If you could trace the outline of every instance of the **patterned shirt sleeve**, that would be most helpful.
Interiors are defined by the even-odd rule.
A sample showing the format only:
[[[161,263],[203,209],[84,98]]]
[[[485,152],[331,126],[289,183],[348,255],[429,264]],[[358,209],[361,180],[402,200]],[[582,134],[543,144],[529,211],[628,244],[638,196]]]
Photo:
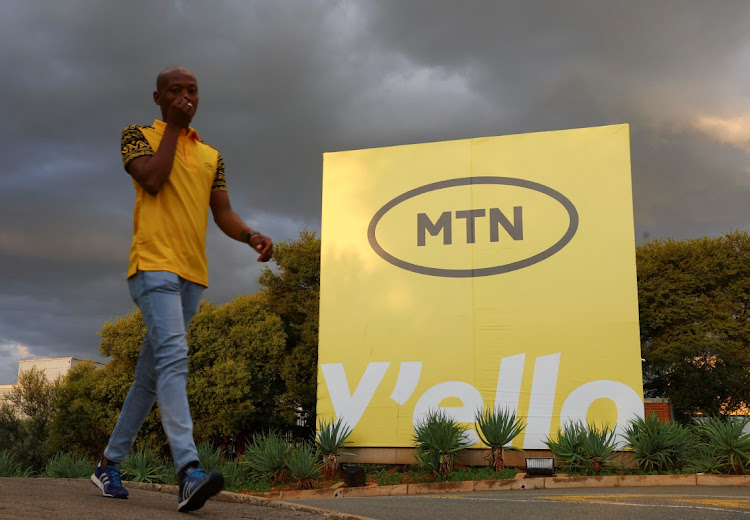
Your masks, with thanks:
[[[121,151],[124,167],[126,170],[131,162],[135,159],[142,156],[153,156],[154,152],[140,129],[137,125],[130,125],[123,132],[121,140]]]
[[[225,178],[225,168],[224,161],[220,153],[217,161],[217,166],[212,186],[211,191],[228,191]]]

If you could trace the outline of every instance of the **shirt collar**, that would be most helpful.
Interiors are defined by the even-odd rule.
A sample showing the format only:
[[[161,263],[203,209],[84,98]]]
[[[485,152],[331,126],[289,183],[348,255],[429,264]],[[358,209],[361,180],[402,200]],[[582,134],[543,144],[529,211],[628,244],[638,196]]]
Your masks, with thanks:
[[[196,130],[189,126],[187,132],[182,128],[179,135],[179,137],[186,136],[191,139],[196,141],[200,141],[200,138]],[[154,120],[153,127],[162,132],[166,129],[166,123],[161,120]]]

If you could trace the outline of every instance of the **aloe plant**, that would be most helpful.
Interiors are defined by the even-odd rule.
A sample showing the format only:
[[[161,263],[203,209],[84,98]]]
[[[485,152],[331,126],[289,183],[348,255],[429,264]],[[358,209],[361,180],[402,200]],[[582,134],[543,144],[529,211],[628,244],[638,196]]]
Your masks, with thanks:
[[[234,460],[230,460],[223,463],[220,469],[225,479],[227,489],[231,491],[237,491],[241,490],[245,479],[246,472],[244,467]]]
[[[582,439],[586,432],[585,427],[580,421],[568,423],[559,428],[554,439],[548,437],[545,443],[552,452],[558,464],[570,470],[578,470],[583,468],[586,460],[582,445]]]
[[[504,450],[519,450],[514,446],[510,445],[514,438],[518,436],[525,428],[523,421],[517,418],[514,411],[498,407],[493,409],[478,410],[475,415],[475,420],[478,427],[476,431],[481,441],[490,448],[490,462],[495,471],[502,471],[504,467]]]
[[[662,422],[653,414],[647,418],[636,418],[630,421],[624,432],[623,437],[626,442],[626,447],[631,450],[633,460],[643,471],[662,473],[669,471],[680,470],[688,464],[694,457],[696,449],[694,436],[690,429],[674,421]],[[710,457],[701,456],[707,461]]]
[[[245,444],[245,454],[240,462],[251,469],[250,470],[262,477],[270,480],[275,484],[279,483],[285,480],[286,476],[286,459],[291,447],[289,443],[279,434],[270,430],[268,433],[261,433],[253,435],[252,440]]]
[[[707,444],[714,456],[724,463],[725,472],[737,474],[746,474],[750,466],[750,434],[744,434],[743,429],[749,423],[750,419],[731,419],[709,418],[699,423],[696,429],[702,441]]]
[[[466,435],[466,427],[459,425],[447,416],[443,410],[431,410],[415,426],[414,444],[416,448],[415,457],[419,465],[432,471],[441,477],[446,477],[451,473],[455,459],[459,452],[467,448],[470,444]]]
[[[23,476],[20,465],[13,454],[8,450],[0,451],[0,477],[16,477]]]
[[[581,451],[587,464],[595,474],[600,473],[604,466],[610,463],[616,457],[616,431],[605,425],[599,427],[594,424],[589,424],[581,439]]]
[[[727,465],[726,458],[721,456],[709,445],[701,444],[696,447],[693,460],[688,467],[688,471],[695,473],[700,473],[721,474],[726,472]]]
[[[288,468],[290,477],[295,481],[300,489],[309,489],[313,487],[315,481],[321,477],[322,471],[322,465],[320,462],[320,453],[315,447],[305,443],[294,447],[287,453],[286,460],[286,467]]]
[[[43,476],[51,478],[69,478],[73,479],[88,478],[95,469],[95,465],[90,461],[76,456],[68,451],[64,453],[60,453],[53,457],[47,464]]]
[[[351,432],[351,428],[341,421],[341,419],[327,421],[324,419],[320,419],[318,427],[318,432],[316,436],[316,445],[323,457],[323,472],[326,478],[330,478],[334,476],[338,466],[338,457],[342,455],[354,455],[351,453],[346,453],[342,451],[348,442],[347,439]]]
[[[609,464],[616,456],[616,432],[605,425],[600,427],[593,424],[585,425],[580,421],[572,421],[558,430],[555,440],[548,438],[545,442],[561,466],[566,467],[571,471],[582,470],[587,468],[595,473],[599,473],[605,465]]]
[[[121,468],[123,479],[139,482],[158,483],[171,483],[174,479],[174,472],[172,467],[163,461],[147,446],[139,450],[131,452],[121,464]]]
[[[213,448],[209,442],[203,442],[196,446],[201,468],[208,472],[215,470],[221,470],[222,466],[221,453],[221,448]]]

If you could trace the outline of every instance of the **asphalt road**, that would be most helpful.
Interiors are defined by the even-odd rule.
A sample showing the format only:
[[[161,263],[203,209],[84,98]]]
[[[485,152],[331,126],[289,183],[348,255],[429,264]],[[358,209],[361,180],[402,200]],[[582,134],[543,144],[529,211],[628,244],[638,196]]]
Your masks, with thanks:
[[[178,513],[177,508],[177,498],[175,493],[167,493],[135,488],[125,483],[131,495],[127,500],[104,498],[90,480],[0,478],[0,520],[115,520],[210,519],[221,520],[248,519],[279,520],[314,520],[333,517],[325,511],[312,512],[312,507],[305,511],[296,510],[286,507],[272,507],[260,505],[230,503],[211,500],[200,510],[189,513]]]
[[[679,487],[567,489],[478,492],[453,494],[358,498],[305,499],[268,502],[264,505],[233,503],[211,500],[201,510],[186,514],[177,512],[176,493],[167,493],[129,486],[130,496],[128,500],[107,499],[87,480],[0,478],[0,520],[89,520],[149,520],[197,518],[222,520],[245,519],[286,520],[333,518],[338,519],[361,517],[383,520],[448,520],[469,518],[473,520],[523,519],[586,520],[701,520],[750,519],[750,487]]]
[[[717,520],[750,518],[750,487],[662,487],[658,488],[616,488],[501,491],[435,495],[421,495],[390,497],[287,500],[287,502],[312,505],[381,520],[448,520],[468,518],[472,520],[523,519],[588,520]]]

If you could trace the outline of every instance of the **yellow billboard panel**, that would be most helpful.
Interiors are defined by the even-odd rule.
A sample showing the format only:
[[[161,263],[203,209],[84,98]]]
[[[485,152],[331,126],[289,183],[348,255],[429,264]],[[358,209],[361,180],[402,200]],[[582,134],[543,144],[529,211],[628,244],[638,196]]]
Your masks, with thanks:
[[[324,155],[318,398],[318,415],[343,419],[353,430],[350,440],[357,446],[388,447],[412,445],[413,425],[432,409],[442,408],[457,421],[468,424],[473,442],[479,441],[472,429],[477,409],[500,406],[514,410],[528,425],[514,445],[528,449],[545,448],[544,440],[567,421],[578,420],[621,427],[643,411],[628,124],[604,127],[474,139],[332,153]]]

